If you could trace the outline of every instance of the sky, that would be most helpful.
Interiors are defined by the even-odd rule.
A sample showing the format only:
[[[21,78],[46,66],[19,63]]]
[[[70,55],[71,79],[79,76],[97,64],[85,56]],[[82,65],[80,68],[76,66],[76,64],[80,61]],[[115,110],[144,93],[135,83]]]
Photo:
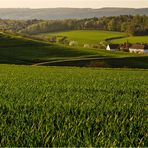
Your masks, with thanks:
[[[141,8],[148,7],[148,0],[0,0],[0,8],[49,8],[62,7],[66,7],[83,8],[94,8],[111,7],[124,7],[137,8]]]

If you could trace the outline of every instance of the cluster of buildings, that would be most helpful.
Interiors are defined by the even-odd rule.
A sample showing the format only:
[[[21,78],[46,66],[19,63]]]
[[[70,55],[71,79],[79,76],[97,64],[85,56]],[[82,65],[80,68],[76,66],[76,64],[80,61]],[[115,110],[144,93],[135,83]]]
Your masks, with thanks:
[[[125,44],[111,44],[107,45],[106,50],[113,51],[124,51],[132,53],[148,53],[148,44],[144,44],[140,43],[142,44],[136,43],[138,44],[123,43]]]

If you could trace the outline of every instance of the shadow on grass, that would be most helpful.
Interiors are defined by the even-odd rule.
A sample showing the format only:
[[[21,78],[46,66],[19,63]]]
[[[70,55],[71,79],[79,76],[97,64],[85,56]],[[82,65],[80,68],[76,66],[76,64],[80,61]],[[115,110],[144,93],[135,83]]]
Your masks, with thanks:
[[[59,62],[47,64],[44,65],[46,66],[69,66],[86,67],[103,67],[108,68],[106,67],[111,68],[135,68],[148,69],[148,56],[142,56],[140,57],[131,57],[115,58],[98,59],[92,60],[93,59],[81,60],[73,61]]]

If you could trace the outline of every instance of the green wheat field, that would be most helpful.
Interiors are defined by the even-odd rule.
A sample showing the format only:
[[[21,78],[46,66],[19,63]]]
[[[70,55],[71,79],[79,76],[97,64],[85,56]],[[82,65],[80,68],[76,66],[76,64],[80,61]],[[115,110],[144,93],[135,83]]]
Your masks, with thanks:
[[[107,147],[130,147],[143,147],[148,145],[148,133],[147,114],[148,108],[147,104],[148,100],[148,70],[126,69],[106,69],[84,68],[56,67],[17,66],[11,65],[0,65],[0,144],[1,147],[26,146],[42,146],[46,147],[57,146],[55,147],[64,146],[82,146],[91,147],[93,146],[98,147],[102,146]]]

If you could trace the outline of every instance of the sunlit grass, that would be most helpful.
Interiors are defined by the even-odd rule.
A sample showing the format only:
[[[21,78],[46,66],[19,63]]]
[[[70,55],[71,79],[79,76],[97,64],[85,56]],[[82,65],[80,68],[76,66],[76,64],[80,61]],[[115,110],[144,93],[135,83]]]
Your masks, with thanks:
[[[28,147],[29,146],[39,147],[56,146],[54,147],[63,146],[83,146],[108,147],[112,146],[117,147],[141,147],[147,146],[147,123],[146,118],[148,95],[148,76],[148,71],[141,70],[115,69],[117,70],[107,69],[73,68],[45,67],[22,66],[0,65],[0,135],[1,139],[0,146],[3,147],[24,146]]]

